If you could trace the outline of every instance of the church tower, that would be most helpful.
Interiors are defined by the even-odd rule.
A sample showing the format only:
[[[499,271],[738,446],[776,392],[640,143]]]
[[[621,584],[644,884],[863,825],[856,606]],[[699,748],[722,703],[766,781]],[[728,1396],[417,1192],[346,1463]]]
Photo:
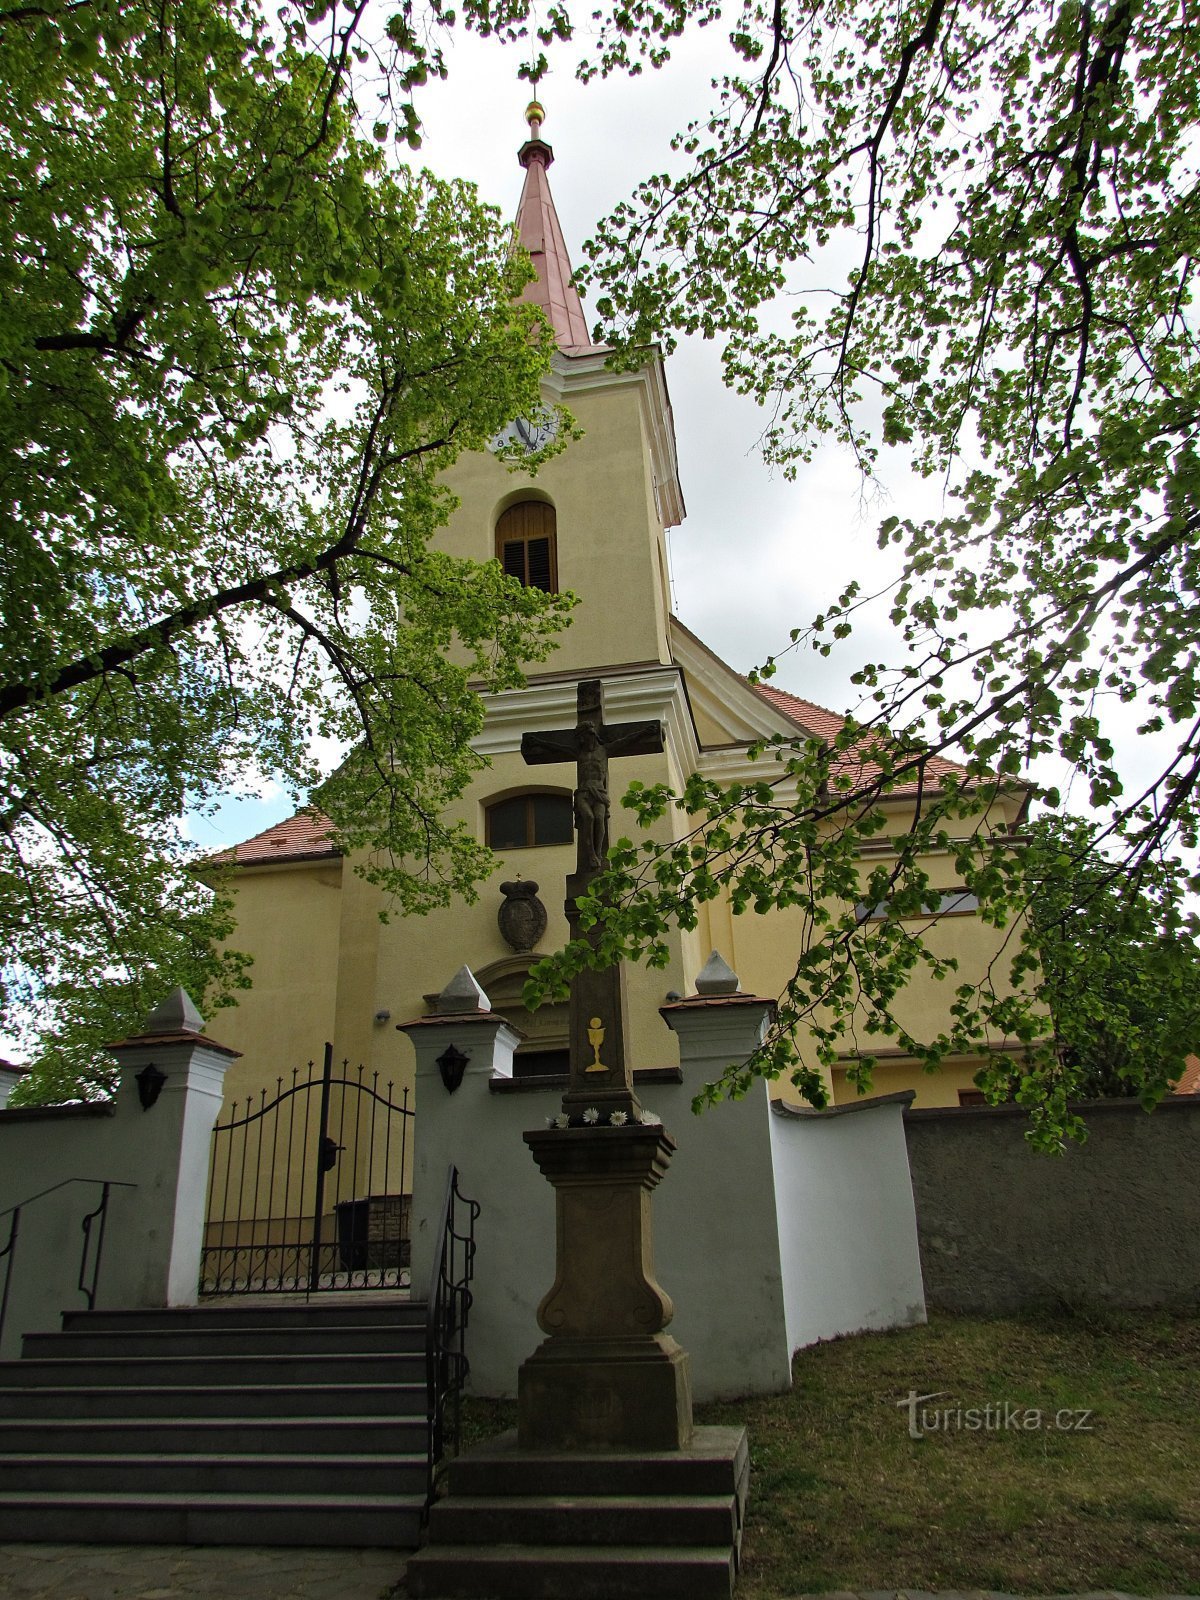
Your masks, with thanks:
[[[581,675],[616,664],[670,663],[669,596],[665,531],[683,521],[684,505],[678,478],[674,426],[663,364],[656,351],[637,372],[616,373],[606,369],[606,348],[592,343],[548,181],[554,150],[540,136],[542,109],[535,101],[527,110],[531,135],[517,155],[526,175],[517,215],[517,233],[538,274],[523,296],[541,308],[551,326],[557,347],[543,393],[548,404],[562,403],[578,420],[584,435],[541,468],[535,477],[508,469],[487,453],[460,458],[447,477],[461,503],[440,542],[453,554],[481,561],[496,557],[510,574],[543,588],[575,593],[579,603],[552,659],[552,671]],[[544,441],[545,419],[514,419],[504,437],[521,448],[535,448]]]

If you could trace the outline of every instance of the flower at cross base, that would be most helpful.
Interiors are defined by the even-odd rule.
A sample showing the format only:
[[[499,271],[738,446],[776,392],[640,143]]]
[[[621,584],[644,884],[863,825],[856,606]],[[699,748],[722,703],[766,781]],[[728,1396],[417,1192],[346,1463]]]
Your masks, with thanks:
[[[661,1125],[661,1120],[658,1115],[654,1113],[647,1108],[643,1108],[641,1112],[640,1119],[642,1125]]]
[[[583,1122],[588,1125],[594,1125],[598,1123],[600,1114],[598,1109],[594,1107],[589,1107],[583,1112],[582,1117]]]
[[[569,1125],[569,1116],[565,1113],[560,1113],[551,1118],[547,1119],[549,1124],[554,1127],[560,1129],[566,1129]]]
[[[628,1116],[626,1112],[622,1111],[614,1111],[610,1117],[610,1124],[615,1127],[623,1126],[628,1120]]]

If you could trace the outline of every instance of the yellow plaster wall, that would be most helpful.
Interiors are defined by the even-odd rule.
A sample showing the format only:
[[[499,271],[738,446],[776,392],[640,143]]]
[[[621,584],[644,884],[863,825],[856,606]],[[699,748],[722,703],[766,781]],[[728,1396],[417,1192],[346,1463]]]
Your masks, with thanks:
[[[319,1061],[324,1042],[334,1036],[336,1025],[343,863],[339,860],[240,871],[234,881],[237,906],[237,931],[229,944],[253,955],[252,987],[234,1008],[220,1012],[211,1024],[215,1038],[243,1054],[228,1070],[225,1081],[225,1101],[241,1100],[311,1059]]]
[[[667,661],[666,612],[660,544],[662,535],[654,508],[649,452],[641,419],[641,388],[637,380],[614,378],[601,387],[566,397],[585,434],[536,473],[509,472],[488,452],[462,457],[445,480],[461,501],[438,543],[452,554],[480,561],[493,558],[495,521],[504,507],[526,496],[550,500],[557,516],[559,587],[581,598],[547,668],[568,671],[624,662]]]
[[[927,1073],[914,1060],[900,1061],[879,1061],[874,1070],[870,1095],[875,1096],[910,1089],[915,1091],[914,1107],[958,1106],[958,1089],[973,1089],[978,1062],[963,1060],[946,1063],[935,1073]],[[855,1084],[847,1082],[844,1068],[838,1067],[833,1071],[833,1098],[836,1105],[861,1099]]]
[[[375,1015],[379,1009],[377,972],[381,942],[387,930],[380,917],[384,897],[347,866],[342,890],[337,985],[337,1009],[334,1040],[335,1058],[391,1075],[396,1066],[396,1052],[385,1027],[375,1022]]]
[[[945,1029],[954,989],[961,983],[977,984],[989,977],[1000,995],[1009,991],[1008,967],[1020,944],[1021,923],[1015,920],[1006,930],[997,930],[974,913],[912,920],[905,924],[921,936],[935,955],[956,958],[959,969],[940,981],[926,969],[918,969],[893,1004],[894,1014],[916,1039],[930,1039]],[[705,950],[716,949],[738,974],[743,989],[773,998],[781,993],[792,974],[807,931],[800,908],[790,908],[761,916],[748,913],[734,915],[725,895],[701,908],[700,937]],[[909,1060],[879,1065],[871,1092],[875,1094],[913,1087],[919,1106],[957,1105],[959,1088],[972,1088],[979,1061],[962,1060],[946,1064],[935,1074],[927,1074],[918,1063]],[[960,886],[951,856],[933,855],[925,861],[934,888],[947,890]],[[835,1104],[858,1098],[856,1087],[845,1080],[845,1069],[818,1068]],[[1014,822],[1020,799],[1013,797],[996,802],[986,819],[993,828]],[[798,1102],[801,1096],[785,1078],[771,1084],[772,1096]],[[862,860],[863,880],[882,858],[875,856]]]

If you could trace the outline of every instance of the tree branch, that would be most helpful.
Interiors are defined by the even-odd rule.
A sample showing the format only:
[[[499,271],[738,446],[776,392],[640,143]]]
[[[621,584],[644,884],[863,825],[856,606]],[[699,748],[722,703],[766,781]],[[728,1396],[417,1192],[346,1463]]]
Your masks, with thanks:
[[[148,653],[163,648],[204,622],[245,604],[277,604],[277,590],[330,570],[357,552],[386,465],[379,459],[372,471],[369,458],[378,445],[384,407],[382,402],[371,430],[350,514],[342,538],[311,560],[286,565],[248,581],[219,590],[207,599],[182,607],[139,630],[119,644],[112,644],[77,660],[49,677],[0,685],[0,720],[123,668]],[[408,460],[444,448],[440,438],[388,459],[393,462]]]

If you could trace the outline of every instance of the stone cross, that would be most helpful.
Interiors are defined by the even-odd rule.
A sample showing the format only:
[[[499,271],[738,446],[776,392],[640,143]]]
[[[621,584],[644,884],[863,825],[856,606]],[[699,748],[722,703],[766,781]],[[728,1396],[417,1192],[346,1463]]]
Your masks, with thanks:
[[[601,680],[582,680],[577,687],[577,725],[568,729],[525,734],[522,739],[522,756],[528,765],[576,761],[577,783],[574,795],[574,810],[577,835],[576,879],[590,879],[601,868],[607,848],[609,811],[608,766],[610,758],[662,752],[664,747],[661,723],[649,720],[611,725],[604,724]]]
[[[573,940],[581,935],[577,902],[600,870],[608,847],[610,804],[607,767],[612,757],[657,753],[664,749],[662,725],[656,720],[607,725],[604,721],[601,680],[580,681],[577,690],[577,724],[572,728],[523,735],[521,748],[524,760],[531,765],[575,761],[577,774],[573,805],[577,842],[576,871],[567,878],[566,914]],[[572,981],[569,1015],[570,1084],[562,1105],[573,1116],[590,1106],[608,1112],[621,1108],[633,1115],[637,1110],[625,1048],[625,1000],[621,969],[616,965],[602,970],[586,969]]]

